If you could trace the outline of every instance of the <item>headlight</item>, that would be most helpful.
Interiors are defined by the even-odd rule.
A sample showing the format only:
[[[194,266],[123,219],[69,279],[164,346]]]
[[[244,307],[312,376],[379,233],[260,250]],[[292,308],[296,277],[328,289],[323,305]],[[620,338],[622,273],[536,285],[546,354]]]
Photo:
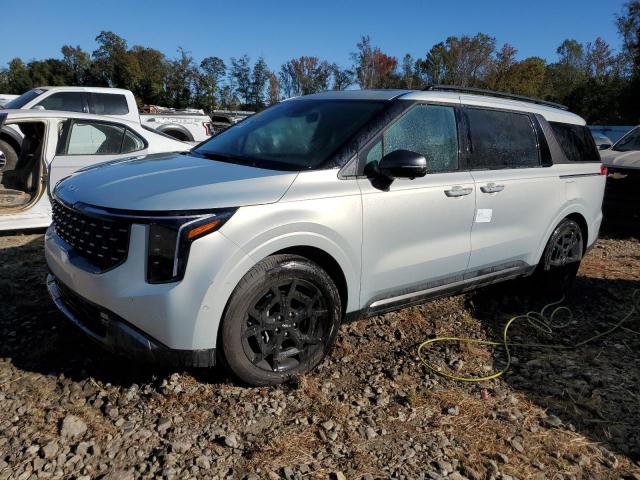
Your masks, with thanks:
[[[233,215],[235,209],[220,210],[214,214],[209,214],[173,217],[164,217],[156,219],[150,219],[148,239],[147,278],[148,283],[165,283],[178,281],[182,279],[185,272],[191,245],[193,241],[217,230]]]

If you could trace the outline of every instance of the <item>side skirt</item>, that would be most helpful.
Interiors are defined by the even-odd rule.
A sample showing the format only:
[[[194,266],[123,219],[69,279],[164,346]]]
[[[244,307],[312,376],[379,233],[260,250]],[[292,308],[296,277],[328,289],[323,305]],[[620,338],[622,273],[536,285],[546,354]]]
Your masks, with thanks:
[[[536,266],[531,266],[523,262],[513,262],[492,267],[480,269],[473,272],[469,272],[462,276],[458,275],[440,280],[436,285],[423,287],[406,293],[402,292],[393,293],[383,298],[378,297],[371,300],[366,308],[353,312],[347,313],[345,321],[353,321],[378,315],[420,304],[439,298],[470,291],[492,284],[530,275],[534,272]]]

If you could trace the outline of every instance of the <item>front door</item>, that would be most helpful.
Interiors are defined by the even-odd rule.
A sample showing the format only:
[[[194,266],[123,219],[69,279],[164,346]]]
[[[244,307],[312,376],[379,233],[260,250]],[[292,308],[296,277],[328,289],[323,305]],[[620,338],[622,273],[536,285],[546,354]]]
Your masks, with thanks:
[[[400,149],[415,151],[427,157],[429,173],[425,177],[413,179],[395,179],[386,191],[377,188],[371,178],[359,178],[363,205],[363,230],[361,303],[363,307],[384,308],[403,301],[417,293],[461,280],[467,266],[471,250],[470,231],[475,209],[475,196],[473,180],[469,172],[460,170],[455,106],[419,104],[412,107],[367,148],[362,151],[361,168],[365,172],[372,170],[384,154]]]

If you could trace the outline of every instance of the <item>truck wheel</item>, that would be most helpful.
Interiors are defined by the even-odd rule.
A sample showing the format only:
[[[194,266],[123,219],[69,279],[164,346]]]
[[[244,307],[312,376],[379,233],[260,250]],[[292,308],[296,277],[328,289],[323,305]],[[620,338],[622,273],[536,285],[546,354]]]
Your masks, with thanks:
[[[16,166],[18,159],[17,153],[12,146],[3,140],[0,140],[0,173],[7,171],[14,170]]]
[[[339,293],[331,277],[316,264],[303,257],[295,255],[275,255],[261,261],[243,277],[231,296],[225,313],[221,331],[222,351],[224,362],[236,377],[249,385],[262,386],[278,384],[294,376],[310,371],[328,354],[334,344],[341,319],[341,301]]]
[[[535,283],[543,291],[556,294],[562,294],[571,286],[578,272],[583,254],[583,236],[581,228],[575,221],[565,218],[559,224],[553,232],[546,246],[543,254],[534,274]]]
[[[162,133],[164,133],[172,137],[176,139],[177,140],[186,142],[191,140],[189,138],[184,132],[177,130],[167,130]]]

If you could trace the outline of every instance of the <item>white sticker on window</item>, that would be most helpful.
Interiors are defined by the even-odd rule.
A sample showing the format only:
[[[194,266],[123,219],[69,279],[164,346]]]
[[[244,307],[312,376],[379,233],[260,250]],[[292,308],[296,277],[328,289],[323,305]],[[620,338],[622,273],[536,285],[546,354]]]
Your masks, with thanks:
[[[492,209],[478,209],[476,213],[475,223],[486,223],[491,222],[492,216]]]

